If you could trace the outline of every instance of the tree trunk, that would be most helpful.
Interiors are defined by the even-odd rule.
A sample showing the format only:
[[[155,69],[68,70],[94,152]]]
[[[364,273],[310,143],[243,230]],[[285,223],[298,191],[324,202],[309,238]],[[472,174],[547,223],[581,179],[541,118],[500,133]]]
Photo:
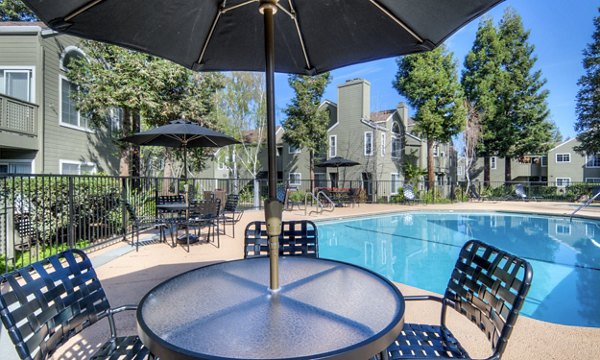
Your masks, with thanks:
[[[173,153],[170,148],[165,148],[165,157],[163,175],[162,193],[165,194],[174,192],[175,188],[171,178],[173,177]]]
[[[489,187],[490,185],[490,157],[486,155],[484,158],[484,185],[485,187]]]
[[[260,184],[257,178],[256,179],[256,175],[254,175],[253,184],[253,192],[254,196],[253,201],[253,205],[255,209],[259,209],[260,207]]]
[[[131,144],[126,144],[121,147],[120,157],[119,162],[119,176],[129,176],[129,156],[130,150],[132,146]],[[128,136],[132,134],[131,131],[131,118],[130,111],[127,107],[122,110],[124,111],[122,121],[122,127],[124,136]]]
[[[428,180],[428,191],[433,191],[435,182],[434,171],[433,150],[433,141],[428,139],[427,142],[427,158]]]
[[[511,183],[512,182],[511,165],[511,157],[507,156],[505,158],[505,182],[507,185]]]

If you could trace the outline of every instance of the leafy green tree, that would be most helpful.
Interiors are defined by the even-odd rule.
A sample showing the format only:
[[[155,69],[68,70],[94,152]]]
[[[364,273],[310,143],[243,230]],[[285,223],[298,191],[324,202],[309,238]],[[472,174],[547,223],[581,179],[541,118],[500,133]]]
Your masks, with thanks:
[[[539,70],[533,70],[537,59],[533,53],[535,47],[529,43],[529,31],[525,30],[520,16],[513,9],[508,9],[504,14],[497,30],[494,26],[492,20],[486,19],[480,22],[474,45],[465,60],[462,81],[467,99],[480,114],[482,129],[482,138],[477,151],[485,157],[484,174],[484,182],[489,185],[489,155],[504,156],[506,164],[510,164],[511,158],[525,155],[546,152],[551,145],[552,139],[558,135],[555,125],[547,119],[549,112],[547,106],[548,91],[543,89],[546,82]],[[505,166],[505,181],[510,181],[512,177],[510,166]]]
[[[327,128],[329,121],[328,113],[323,109],[319,109],[322,97],[326,87],[331,81],[330,73],[326,73],[316,76],[289,75],[288,84],[294,89],[295,95],[291,102],[284,111],[288,118],[282,124],[285,130],[284,139],[292,145],[309,151],[309,162],[311,185],[314,184],[314,167],[315,155],[326,146],[327,136]]]
[[[432,51],[403,57],[397,60],[398,70],[393,86],[397,89],[400,94],[406,97],[410,105],[417,110],[415,118],[415,131],[424,137],[427,143],[427,159],[428,185],[429,189],[433,189],[435,178],[434,174],[433,151],[434,144],[438,142],[444,143],[451,141],[452,137],[461,131],[465,121],[466,113],[462,89],[458,80],[456,65],[452,54],[442,46]]]
[[[142,124],[147,127],[162,125],[173,119],[182,118],[199,121],[202,126],[213,127],[214,119],[209,116],[214,105],[212,96],[222,85],[221,75],[215,74],[199,75],[169,61],[119,47],[86,40],[83,45],[86,56],[74,60],[69,66],[68,76],[78,87],[76,99],[79,110],[88,117],[97,126],[104,126],[109,115],[117,109],[122,110],[122,135],[129,135],[139,130]],[[129,165],[127,145],[119,144],[121,148],[121,174],[139,175],[139,159],[136,155],[138,150],[134,148],[131,162],[132,170],[127,172]],[[203,150],[190,151],[190,163],[197,167],[201,165]],[[170,149],[163,149],[168,163],[172,155]]]
[[[37,21],[35,14],[20,0],[0,0],[0,21]]]
[[[240,145],[233,145],[228,147],[230,161],[226,161],[233,173],[233,178],[238,179],[238,164],[251,175],[254,181],[254,206],[259,207],[259,186],[257,176],[261,169],[259,155],[266,139],[266,93],[264,75],[260,73],[250,72],[235,72],[225,78],[225,88],[218,93],[218,105],[216,111],[218,121],[228,134],[242,141]]]
[[[584,57],[582,61],[585,73],[578,81],[579,89],[576,100],[576,110],[578,118],[575,127],[577,133],[577,139],[582,144],[574,149],[580,152],[591,153],[600,153],[600,94],[597,92],[600,87],[600,15],[594,18],[595,31],[592,36],[592,42],[587,45],[583,52]]]

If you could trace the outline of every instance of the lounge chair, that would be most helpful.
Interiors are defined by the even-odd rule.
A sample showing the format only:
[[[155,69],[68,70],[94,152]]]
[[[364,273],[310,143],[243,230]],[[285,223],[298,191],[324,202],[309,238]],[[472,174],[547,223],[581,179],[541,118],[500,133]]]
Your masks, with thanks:
[[[433,300],[442,304],[441,325],[428,325],[405,323],[401,334],[387,350],[388,359],[418,358],[422,359],[437,358],[470,358],[467,352],[445,325],[447,309],[454,309],[476,325],[490,340],[493,354],[487,359],[499,359],[504,351],[532,281],[533,272],[530,264],[526,261],[499,249],[476,240],[471,240],[463,246],[443,297],[430,295],[416,296],[405,296],[406,301]]]
[[[114,314],[126,310],[135,310],[137,305],[127,305],[111,308],[105,293],[88,257],[80,250],[71,249],[7,274],[0,276],[0,317],[13,343],[20,358],[42,360],[51,358],[58,347],[83,330],[102,319],[107,318],[110,329],[110,339],[89,359],[147,359],[150,353],[137,336],[117,337]],[[71,357],[78,358],[79,350],[71,352]]]
[[[311,221],[304,220],[300,221],[286,221],[282,222],[282,231],[279,240],[279,256],[301,256],[318,257],[318,231],[316,225]],[[267,231],[265,222],[260,221],[256,221],[248,224],[245,230],[244,258],[249,258],[261,256],[268,256],[269,251]]]
[[[418,198],[415,193],[411,184],[405,184],[403,187],[404,201],[406,203],[410,203],[421,202],[421,199]]]

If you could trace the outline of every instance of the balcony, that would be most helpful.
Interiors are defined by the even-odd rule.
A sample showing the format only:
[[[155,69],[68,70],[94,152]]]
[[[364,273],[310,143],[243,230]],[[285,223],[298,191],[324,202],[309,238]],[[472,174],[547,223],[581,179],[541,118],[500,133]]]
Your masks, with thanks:
[[[0,93],[0,143],[7,147],[34,149],[38,149],[37,136],[37,131],[38,105],[21,100]]]

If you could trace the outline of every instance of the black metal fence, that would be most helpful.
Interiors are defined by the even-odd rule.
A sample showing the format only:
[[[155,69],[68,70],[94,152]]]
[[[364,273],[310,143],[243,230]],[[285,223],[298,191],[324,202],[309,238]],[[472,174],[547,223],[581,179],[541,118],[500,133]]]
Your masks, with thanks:
[[[67,248],[90,248],[122,240],[132,229],[124,203],[129,203],[140,217],[152,218],[157,216],[156,201],[159,195],[180,194],[185,193],[184,180],[177,178],[135,178],[129,177],[54,175],[1,175],[0,180],[0,273],[34,262]],[[240,194],[240,206],[246,208],[261,207],[267,193],[267,180],[237,179],[188,179],[190,199],[202,199],[209,193],[225,194],[234,192]],[[403,203],[402,185],[396,181],[381,181],[340,181],[332,187],[340,189],[360,189],[362,202],[393,203]],[[566,184],[524,183],[527,197],[548,200],[572,201],[580,200],[594,193],[594,184]],[[424,183],[415,183],[414,187],[421,199],[431,203],[470,200],[465,184],[436,184],[434,191],[427,191]],[[494,183],[487,186],[474,182],[477,192],[489,198],[505,200],[514,199],[514,184]],[[294,189],[300,199],[304,199],[304,193],[318,187],[331,188],[331,184],[303,181],[286,186]]]

